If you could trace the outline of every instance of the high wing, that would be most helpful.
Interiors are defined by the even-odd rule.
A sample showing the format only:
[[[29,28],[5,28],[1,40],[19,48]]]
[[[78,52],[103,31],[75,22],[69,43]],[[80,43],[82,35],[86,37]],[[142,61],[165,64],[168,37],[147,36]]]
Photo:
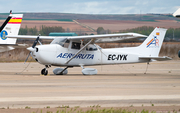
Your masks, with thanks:
[[[120,33],[118,34],[111,34],[95,35],[91,35],[81,36],[77,36],[65,37],[69,40],[86,40],[95,39],[93,40],[97,43],[100,42],[112,42],[125,40],[129,39],[138,38],[146,37],[148,36],[136,33]],[[10,38],[26,39],[36,39],[37,37],[38,36],[24,35],[18,35],[14,36],[12,35],[8,35],[5,37]],[[56,38],[57,38],[59,37],[45,36],[40,36],[40,39],[47,39],[52,40]]]

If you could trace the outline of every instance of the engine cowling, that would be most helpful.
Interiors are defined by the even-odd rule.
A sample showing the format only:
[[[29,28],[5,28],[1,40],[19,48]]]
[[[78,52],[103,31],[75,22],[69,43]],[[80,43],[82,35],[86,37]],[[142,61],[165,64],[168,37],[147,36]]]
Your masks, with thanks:
[[[68,73],[67,69],[64,71],[63,70],[65,69],[63,68],[55,68],[53,71],[54,74],[56,75],[66,75]],[[62,70],[63,72],[62,74],[61,74]]]

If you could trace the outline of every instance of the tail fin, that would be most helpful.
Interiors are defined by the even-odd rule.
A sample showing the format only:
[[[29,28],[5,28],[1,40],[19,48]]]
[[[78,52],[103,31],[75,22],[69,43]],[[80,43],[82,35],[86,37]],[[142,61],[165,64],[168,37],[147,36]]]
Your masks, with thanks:
[[[138,48],[139,53],[144,56],[152,56],[156,57],[158,56],[163,42],[165,35],[165,34],[167,30],[168,29],[158,28],[156,27],[153,31],[148,37]]]
[[[23,15],[24,14],[10,14],[6,20],[1,27],[0,30],[1,34],[0,32],[0,38],[1,36],[0,40],[0,44],[15,44],[17,39],[15,38],[7,38],[6,35],[18,35],[22,19]]]

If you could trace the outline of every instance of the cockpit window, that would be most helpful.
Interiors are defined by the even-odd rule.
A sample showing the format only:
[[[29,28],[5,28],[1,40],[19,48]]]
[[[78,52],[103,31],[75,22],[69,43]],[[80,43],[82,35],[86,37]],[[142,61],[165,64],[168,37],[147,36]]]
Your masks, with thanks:
[[[95,45],[91,44],[89,44],[86,48],[87,51],[96,51],[97,49],[97,47]]]
[[[75,49],[80,49],[81,47],[81,43],[77,42],[72,42],[72,47],[70,48]]]
[[[84,44],[83,42],[82,46],[80,42],[72,42],[72,47],[70,48],[75,49],[81,49],[84,45]],[[97,49],[97,47],[93,44],[89,44],[86,48],[87,51],[96,51]]]
[[[63,47],[64,47],[68,48],[69,44],[70,41],[66,38],[56,38],[49,44],[58,44],[62,46]]]

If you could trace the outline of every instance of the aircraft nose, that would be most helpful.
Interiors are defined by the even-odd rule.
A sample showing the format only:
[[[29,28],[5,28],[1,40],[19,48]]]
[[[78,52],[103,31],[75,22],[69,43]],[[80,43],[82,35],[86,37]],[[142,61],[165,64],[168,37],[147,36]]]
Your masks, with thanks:
[[[56,45],[39,45],[41,46],[36,46],[33,51],[33,54],[36,58],[38,62],[45,65],[49,65],[52,64],[56,55]]]

